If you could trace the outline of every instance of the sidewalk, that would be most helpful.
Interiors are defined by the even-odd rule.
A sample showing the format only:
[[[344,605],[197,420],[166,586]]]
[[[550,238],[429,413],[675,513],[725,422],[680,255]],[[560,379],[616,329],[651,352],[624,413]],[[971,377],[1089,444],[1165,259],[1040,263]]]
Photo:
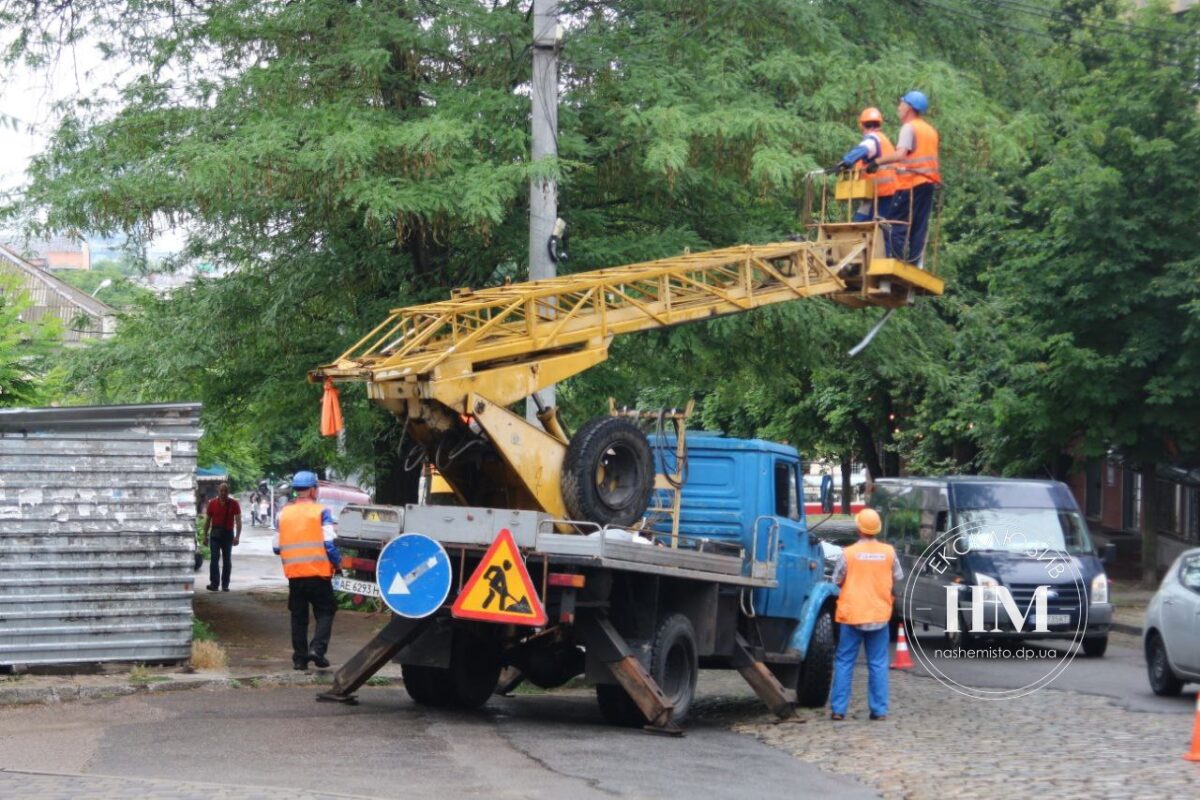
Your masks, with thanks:
[[[1118,632],[1138,636],[1142,635],[1146,607],[1156,590],[1147,589],[1132,581],[1110,582],[1110,598],[1114,605],[1113,629]]]
[[[337,667],[356,653],[387,622],[388,614],[338,611],[328,655],[332,663],[331,669],[299,672],[292,669],[287,587],[276,556],[270,550],[271,531],[264,528],[244,529],[241,544],[234,550],[231,592],[209,592],[204,588],[208,580],[207,562],[197,574],[193,606],[195,617],[207,623],[226,652],[228,664],[224,670],[193,670],[187,665],[159,667],[116,664],[42,668],[30,673],[0,675],[0,704],[53,703],[79,699],[99,699],[146,692],[160,692],[199,688],[231,688],[241,685],[328,683]],[[378,673],[379,680],[399,680],[400,666],[390,664]]]

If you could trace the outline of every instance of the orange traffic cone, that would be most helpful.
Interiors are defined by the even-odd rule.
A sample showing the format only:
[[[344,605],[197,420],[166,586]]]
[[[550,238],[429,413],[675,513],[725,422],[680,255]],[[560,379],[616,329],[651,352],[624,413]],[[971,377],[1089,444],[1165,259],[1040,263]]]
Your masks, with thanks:
[[[894,659],[891,665],[891,669],[909,669],[913,668],[914,664],[910,655],[907,641],[904,622],[902,620],[898,627],[898,633],[895,651]]]
[[[1197,702],[1196,713],[1190,750],[1183,758],[1190,761],[1196,762],[1200,762],[1200,691],[1197,694]]]

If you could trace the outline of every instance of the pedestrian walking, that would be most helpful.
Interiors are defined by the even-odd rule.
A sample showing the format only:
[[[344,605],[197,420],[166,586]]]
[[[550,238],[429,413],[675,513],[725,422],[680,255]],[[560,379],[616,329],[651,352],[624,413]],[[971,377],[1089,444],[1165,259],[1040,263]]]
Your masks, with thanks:
[[[876,539],[882,528],[881,518],[874,509],[867,508],[857,513],[855,520],[859,536],[858,541],[844,549],[836,564],[832,580],[841,587],[835,618],[840,625],[831,696],[831,720],[844,720],[850,697],[853,672],[861,644],[865,648],[868,667],[868,704],[871,720],[885,720],[888,714],[889,701],[888,672],[889,624],[892,617],[894,588],[904,577],[893,547]]]
[[[278,514],[273,545],[274,552],[281,557],[284,573],[288,580],[294,670],[306,670],[309,661],[321,669],[331,665],[326,655],[337,605],[332,588],[332,578],[342,559],[335,543],[335,521],[330,510],[316,502],[318,483],[316,474],[302,470],[293,476],[292,487],[297,497]],[[308,638],[310,607],[315,623],[312,639]]]
[[[229,591],[232,568],[232,548],[239,545],[242,528],[242,512],[238,501],[231,497],[229,483],[221,483],[218,488],[218,496],[209,502],[206,507],[204,528],[202,536],[203,543],[210,547],[210,579],[206,589],[210,591]]]
[[[250,494],[249,500],[251,511],[251,516],[252,526],[258,527],[261,523],[259,514],[260,500],[259,492],[255,491]]]

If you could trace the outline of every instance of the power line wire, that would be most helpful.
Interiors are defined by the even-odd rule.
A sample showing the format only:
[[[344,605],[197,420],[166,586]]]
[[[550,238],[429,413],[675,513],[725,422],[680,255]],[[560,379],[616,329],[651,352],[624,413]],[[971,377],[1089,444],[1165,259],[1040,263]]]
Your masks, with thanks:
[[[1149,26],[1146,26],[1114,20],[1100,20],[1092,21],[1076,17],[1065,11],[1033,5],[1019,0],[987,0],[990,2],[1032,15],[1039,16],[1059,22],[1091,28],[1110,33],[1132,33],[1136,35],[1165,37],[1185,41],[1193,38],[1190,33],[1174,33]]]
[[[1126,55],[1108,48],[1083,42],[1064,40],[1047,32],[1012,24],[954,7],[943,5],[932,0],[916,0],[918,4],[983,23],[985,27],[1000,28],[1052,41],[1071,48],[1085,49],[1106,54],[1115,58]],[[1145,56],[1138,56],[1143,60],[1156,66],[1174,68],[1185,68],[1190,66],[1184,62],[1168,61]]]

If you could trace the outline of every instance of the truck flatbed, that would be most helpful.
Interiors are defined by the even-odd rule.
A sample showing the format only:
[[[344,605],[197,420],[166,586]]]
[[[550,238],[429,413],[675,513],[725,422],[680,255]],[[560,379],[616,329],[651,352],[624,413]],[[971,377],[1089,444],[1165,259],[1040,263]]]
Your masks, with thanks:
[[[339,520],[338,542],[349,547],[382,548],[388,541],[406,532],[419,532],[440,542],[452,557],[459,551],[487,549],[501,529],[509,529],[527,559],[546,558],[552,563],[627,571],[756,588],[776,588],[774,561],[748,561],[739,547],[734,553],[705,551],[707,546],[721,544],[700,539],[687,539],[675,548],[647,540],[633,541],[628,532],[582,523],[566,523],[542,512],[453,506],[351,506],[346,507]],[[578,527],[580,533],[562,533],[557,531],[567,525]]]

